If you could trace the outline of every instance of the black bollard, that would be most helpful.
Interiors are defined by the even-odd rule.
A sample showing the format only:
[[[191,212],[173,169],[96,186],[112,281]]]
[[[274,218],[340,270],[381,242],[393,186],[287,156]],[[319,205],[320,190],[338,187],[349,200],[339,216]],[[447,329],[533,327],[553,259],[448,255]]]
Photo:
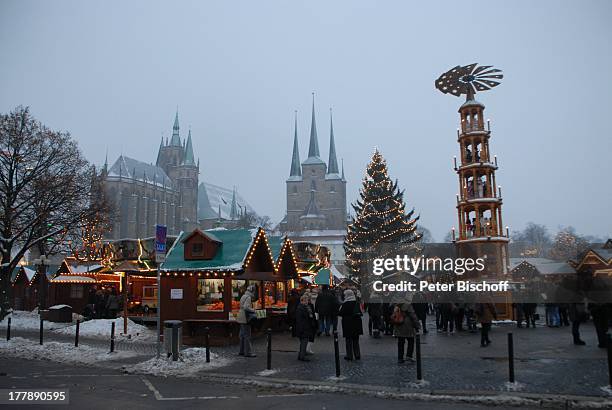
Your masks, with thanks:
[[[510,333],[508,333],[508,349],[509,371],[509,380],[510,384],[515,382],[514,361],[514,350],[513,339],[513,335],[510,331]]]
[[[210,337],[209,339],[210,333],[210,329],[211,328],[207,327],[203,330],[205,330],[205,338],[206,358],[206,363],[209,363],[210,361]]]
[[[340,377],[340,365],[339,350],[338,335],[338,331],[334,329],[333,333],[334,343],[334,347],[335,363],[336,377]]]
[[[112,353],[114,352],[115,342],[115,323],[114,320],[111,324],[111,333],[110,348],[110,352]]]
[[[612,386],[612,335],[608,334],[607,335],[607,352],[608,360],[609,380],[609,384],[611,388]]]
[[[80,320],[77,320],[76,325],[75,342],[75,347],[78,347],[79,339],[80,324]]]
[[[40,321],[39,336],[39,341],[40,345],[43,345],[43,320],[41,317]]]
[[[420,336],[418,333],[415,337],[416,351],[416,355],[417,375],[417,380],[420,381],[422,380],[422,368],[421,353],[421,349]]]
[[[267,330],[267,369],[271,371],[272,355],[272,331],[269,327]]]
[[[9,317],[8,320],[7,327],[6,340],[8,341],[10,340],[11,332],[11,317]]]

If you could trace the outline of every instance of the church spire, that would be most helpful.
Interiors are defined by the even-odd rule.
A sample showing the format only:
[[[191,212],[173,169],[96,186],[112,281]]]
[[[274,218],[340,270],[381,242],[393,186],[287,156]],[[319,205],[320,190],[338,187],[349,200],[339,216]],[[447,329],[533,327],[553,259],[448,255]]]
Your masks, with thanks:
[[[195,165],[194,155],[193,150],[192,144],[191,129],[189,129],[188,136],[185,148],[184,158],[183,165]]]
[[[236,193],[236,188],[234,185],[233,192],[231,205],[230,212],[230,218],[231,220],[235,220],[239,217],[237,208]]]
[[[309,147],[308,158],[319,158],[319,150],[317,133],[316,126],[315,112],[314,95],[314,91],[312,94],[312,110],[311,125],[310,136]]]
[[[181,146],[179,131],[179,130],[178,107],[175,116],[175,118],[173,128],[172,139],[171,137],[170,145],[175,146]]]
[[[295,112],[294,136],[292,159],[290,173],[290,177],[301,177],[302,175],[299,154],[299,149],[297,131],[297,109]]]
[[[329,151],[328,170],[327,174],[339,174],[335,145],[333,129],[332,109],[330,107],[330,142]]]

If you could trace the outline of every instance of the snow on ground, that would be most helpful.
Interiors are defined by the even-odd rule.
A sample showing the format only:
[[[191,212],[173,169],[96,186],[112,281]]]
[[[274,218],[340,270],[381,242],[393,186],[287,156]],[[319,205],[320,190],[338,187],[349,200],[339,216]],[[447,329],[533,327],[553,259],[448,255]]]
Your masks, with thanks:
[[[4,340],[0,341],[0,355],[38,360],[47,360],[55,362],[77,364],[95,364],[103,361],[121,359],[135,356],[135,353],[125,351],[110,353],[105,349],[91,347],[84,345],[76,347],[71,343],[46,342],[42,345],[35,341],[18,337],[14,337],[9,341]]]
[[[31,312],[27,311],[14,311],[7,317],[11,317],[11,329],[34,330],[39,330],[40,324],[40,316],[36,310]],[[45,330],[50,330],[63,328],[71,325],[68,323],[60,323],[45,321],[43,325]],[[6,317],[0,324],[4,327],[8,325]]]
[[[163,356],[159,359],[155,358],[134,365],[126,366],[123,369],[129,373],[149,374],[159,376],[191,376],[201,371],[222,367],[228,365],[231,361],[216,354],[211,352],[210,359],[210,363],[206,363],[206,348],[189,348],[182,351],[179,360],[175,362],[170,358]]]
[[[128,334],[123,334],[123,318],[120,317],[115,319],[94,319],[80,323],[79,334],[84,337],[101,338],[108,339],[110,338],[112,323],[115,322],[115,337],[117,340],[146,341],[155,342],[155,330],[148,329],[147,327],[136,323],[128,318]],[[74,335],[76,331],[76,324],[56,330],[55,332],[61,334]]]
[[[269,370],[267,369],[256,373],[256,375],[261,376],[269,376],[278,373],[278,370],[272,369]]]
[[[123,317],[113,319],[94,319],[80,322],[79,336],[105,339],[109,339],[111,332],[111,325],[114,320],[115,323],[115,336],[117,340],[128,341],[155,342],[155,331],[128,319],[128,333],[123,335]],[[13,311],[10,316],[12,318],[11,323],[11,328],[15,330],[39,330],[40,322],[40,317],[37,311],[28,312],[26,311]],[[76,323],[60,323],[44,321],[44,330],[66,335],[74,335],[76,331]],[[0,323],[0,326],[6,326],[7,321],[6,319]]]
[[[521,383],[514,381],[516,382],[505,382],[504,385],[505,390],[510,391],[518,391],[522,390],[526,387],[525,384]]]

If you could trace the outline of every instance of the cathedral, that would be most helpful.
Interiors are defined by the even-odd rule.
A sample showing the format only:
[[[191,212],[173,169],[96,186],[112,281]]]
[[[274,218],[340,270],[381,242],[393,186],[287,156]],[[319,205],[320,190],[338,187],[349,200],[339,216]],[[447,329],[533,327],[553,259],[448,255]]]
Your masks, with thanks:
[[[108,196],[114,204],[115,215],[107,239],[140,238],[155,236],[155,224],[167,225],[169,235],[175,235],[182,231],[190,231],[196,228],[198,224],[197,210],[199,177],[199,163],[194,158],[191,130],[186,139],[180,139],[178,111],[175,116],[171,141],[162,138],[155,165],[121,155],[109,169],[107,161],[104,166],[105,188]]]
[[[296,117],[293,145],[293,151],[289,176],[286,181],[286,215],[279,225],[279,230],[295,241],[302,241],[315,242],[330,247],[332,251],[332,259],[343,260],[344,256],[342,248],[347,225],[346,184],[343,166],[340,170],[337,158],[334,138],[333,123],[330,109],[330,128],[329,155],[327,165],[320,156],[315,115],[314,94],[313,96],[311,124],[308,157],[301,163],[300,159]]]

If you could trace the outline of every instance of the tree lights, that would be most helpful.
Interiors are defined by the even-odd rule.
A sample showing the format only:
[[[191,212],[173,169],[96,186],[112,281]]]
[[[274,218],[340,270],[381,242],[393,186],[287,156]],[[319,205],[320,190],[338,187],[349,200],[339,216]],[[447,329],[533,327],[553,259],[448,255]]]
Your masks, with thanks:
[[[416,230],[418,217],[413,218],[414,209],[406,213],[403,198],[403,191],[399,190],[397,181],[393,182],[389,177],[386,162],[377,149],[367,167],[359,198],[352,206],[356,214],[349,224],[344,246],[346,257],[346,265],[352,271],[354,275],[359,276],[364,264],[369,260],[366,255],[372,252],[379,244],[392,244],[404,247],[412,246],[422,237]]]

